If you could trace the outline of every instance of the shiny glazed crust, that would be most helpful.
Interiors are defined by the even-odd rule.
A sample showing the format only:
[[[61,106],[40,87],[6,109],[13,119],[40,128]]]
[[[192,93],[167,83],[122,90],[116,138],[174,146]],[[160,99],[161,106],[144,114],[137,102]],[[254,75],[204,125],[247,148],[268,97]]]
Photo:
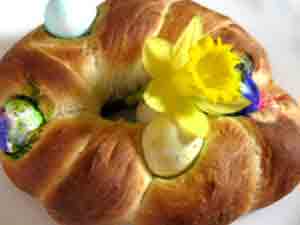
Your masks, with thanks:
[[[293,190],[300,180],[300,116],[299,109],[294,100],[275,84],[271,78],[271,68],[265,51],[255,39],[229,18],[212,11],[188,0],[175,1],[161,0],[108,0],[99,7],[99,14],[89,35],[73,40],[63,40],[50,36],[41,26],[26,36],[9,51],[0,63],[0,105],[9,98],[18,95],[32,95],[32,86],[37,87],[39,91],[38,100],[45,104],[44,112],[52,111],[50,122],[44,127],[39,139],[33,146],[32,150],[18,161],[11,160],[5,154],[0,154],[4,169],[12,181],[22,190],[41,200],[51,216],[61,225],[228,225],[240,216],[260,207],[264,207],[278,200]],[[215,37],[221,36],[224,41],[232,44],[236,50],[242,54],[247,54],[253,59],[255,66],[254,79],[258,85],[264,98],[269,99],[268,106],[249,117],[230,118],[222,117],[210,120],[212,128],[205,146],[200,156],[187,172],[177,177],[170,179],[163,179],[152,176],[144,164],[141,142],[142,124],[130,125],[123,121],[111,122],[102,119],[96,114],[107,99],[124,95],[146,83],[149,79],[141,64],[141,54],[144,42],[150,36],[159,36],[174,43],[194,15],[199,15],[203,18],[205,31]]]

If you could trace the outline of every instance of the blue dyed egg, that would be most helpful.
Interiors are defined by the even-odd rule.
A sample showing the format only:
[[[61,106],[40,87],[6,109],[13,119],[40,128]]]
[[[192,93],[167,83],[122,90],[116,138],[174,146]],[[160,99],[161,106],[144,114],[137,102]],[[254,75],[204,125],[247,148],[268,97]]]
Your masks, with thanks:
[[[92,24],[95,19],[97,14],[97,10],[96,5],[88,1],[82,0],[50,0],[47,6],[45,14],[45,26],[46,30],[55,36],[63,38],[74,38],[79,37],[83,35],[88,32]]]
[[[26,100],[20,99],[12,99],[7,102],[2,110],[0,114],[0,150],[1,150],[7,153],[14,153],[18,151],[20,147],[24,147],[29,139],[31,133],[41,127],[45,123],[44,118],[42,112],[38,109],[30,102]]]

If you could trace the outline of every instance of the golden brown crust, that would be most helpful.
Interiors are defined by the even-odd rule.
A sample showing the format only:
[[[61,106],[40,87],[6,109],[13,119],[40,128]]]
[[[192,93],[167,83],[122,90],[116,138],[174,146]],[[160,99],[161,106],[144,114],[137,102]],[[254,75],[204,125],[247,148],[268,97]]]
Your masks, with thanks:
[[[102,50],[108,63],[115,66],[131,64],[140,58],[145,39],[159,28],[163,12],[167,6],[168,0],[129,0],[125,1],[121,0],[109,0],[107,2],[109,10],[102,23],[99,24],[99,38]]]
[[[263,207],[263,202],[265,202],[265,198],[263,196],[269,183],[270,178],[271,174],[272,165],[271,162],[272,154],[272,150],[267,144],[264,140],[263,136],[259,135],[257,131],[257,127],[254,125],[253,120],[251,120],[247,118],[240,118],[240,120],[239,120],[249,133],[254,140],[254,143],[258,146],[256,154],[257,154],[258,165],[256,169],[256,173],[258,177],[256,185],[256,189],[254,193],[254,198],[252,206],[252,210]]]
[[[3,61],[0,65],[0,87],[1,91],[0,100],[1,107],[7,100],[8,99],[16,95],[25,95],[26,93],[26,89],[24,88],[27,84],[26,78],[25,78],[21,68],[15,64],[4,62]]]
[[[258,117],[259,119],[251,119],[250,122],[255,128],[256,137],[259,141],[263,151],[269,153],[263,158],[265,165],[263,169],[264,173],[264,183],[260,191],[260,196],[257,208],[263,207],[267,206],[280,199],[290,192],[296,187],[300,180],[300,158],[299,160],[300,153],[299,149],[300,139],[300,110],[294,105],[289,107],[289,111],[280,110],[280,106],[272,109],[272,119],[266,117],[271,114],[264,114],[265,121],[261,119],[263,117]],[[277,104],[281,104],[278,101]]]
[[[84,80],[66,66],[51,57],[32,47],[26,46],[20,45],[10,51],[2,61],[0,65],[1,79],[6,80],[9,75],[12,74],[8,79],[11,81],[10,85],[4,88],[1,97],[5,97],[7,101],[7,97],[13,97],[18,94],[26,94],[25,92],[28,88],[28,86],[33,85],[38,88],[41,96],[47,96],[55,106],[54,110],[56,114],[66,114],[70,111],[79,111],[83,108],[91,110],[96,110],[91,106],[94,106],[96,101],[96,97],[92,95],[88,88],[85,84]],[[9,88],[12,86],[16,86],[18,90]],[[0,83],[5,85],[6,81]],[[15,72],[19,75],[14,75]]]
[[[44,27],[40,25],[40,27],[23,39],[21,43],[25,46],[35,49],[42,52],[47,55],[51,56],[51,57],[61,61],[61,63],[68,66],[72,68],[73,71],[84,77],[85,76],[90,75],[84,71],[84,67],[89,63],[91,55],[92,57],[91,51],[89,48],[89,44],[90,38],[88,37],[77,39],[71,40],[59,39],[52,36],[46,32]]]
[[[59,39],[51,36],[46,32],[43,27],[40,27],[27,38],[24,44],[33,48],[48,56],[62,64],[72,71],[74,73],[81,79],[87,83],[86,85],[90,88],[93,84],[92,82],[95,80],[94,73],[96,73],[95,58],[94,52],[90,45],[92,37],[90,36],[78,39],[70,40]]]
[[[131,131],[119,124],[108,127],[96,133],[79,160],[77,161],[68,177],[56,188],[49,194],[45,200],[45,204],[50,214],[60,223],[66,225],[101,224],[105,225],[126,224],[131,220],[132,214],[138,207],[142,197],[149,183],[150,179],[137,154],[134,137]]]
[[[256,202],[252,208],[261,208],[269,205],[283,197],[294,189],[300,180],[300,152],[298,140],[300,139],[300,135],[299,131],[300,125],[300,111],[294,100],[283,90],[273,83],[271,83],[260,91],[264,102],[266,101],[267,106],[262,108],[260,111],[251,115],[251,119],[244,119],[242,121],[247,128],[255,137],[257,143],[260,147],[261,151],[261,177],[263,178],[257,190]]]
[[[41,198],[43,193],[47,191],[56,180],[64,177],[66,172],[75,160],[76,161],[88,142],[93,129],[95,129],[95,122],[86,120],[81,118],[82,119],[69,119],[59,120],[49,123],[44,127],[39,140],[35,143],[30,151],[21,159],[17,160],[13,160],[6,156],[2,152],[1,157],[5,171],[14,183],[22,190],[34,196]]]
[[[159,34],[160,37],[168,40],[172,42],[175,42],[181,33],[191,20],[193,16],[200,15],[203,21],[204,31],[206,33],[210,33],[223,27],[230,25],[232,22],[229,18],[218,13],[210,10],[192,1],[188,0],[182,0],[175,3],[171,5],[169,10],[166,16],[165,15],[165,20]]]
[[[201,157],[191,169],[183,175],[173,180],[162,180],[158,179],[154,180],[145,196],[142,207],[137,217],[135,224],[144,225],[154,225],[158,224],[171,225],[187,225],[191,224],[200,225],[227,225],[235,219],[250,210],[253,202],[257,179],[256,171],[254,168],[258,166],[254,151],[256,147],[252,139],[244,128],[236,121],[232,119],[223,118],[212,121],[212,129]]]

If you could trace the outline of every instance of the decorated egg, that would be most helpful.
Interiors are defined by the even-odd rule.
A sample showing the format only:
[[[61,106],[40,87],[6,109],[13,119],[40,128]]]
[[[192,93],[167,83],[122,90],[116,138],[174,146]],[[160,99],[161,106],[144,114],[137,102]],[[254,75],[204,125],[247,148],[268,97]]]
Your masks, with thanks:
[[[20,148],[25,146],[27,142],[30,137],[31,133],[43,125],[44,121],[43,114],[30,102],[26,100],[20,99],[15,99],[8,101],[5,105],[4,110],[1,114],[0,119],[0,149],[8,153],[14,153],[20,150]]]
[[[143,133],[142,142],[144,153],[145,160],[149,168],[155,175],[163,177],[169,177],[178,175],[189,167],[193,162],[198,155],[201,150],[203,143],[203,139],[198,137],[188,137],[184,135],[174,122],[163,116],[159,116],[153,120],[149,124],[145,129]]]
[[[55,36],[63,38],[74,38],[79,37],[83,35],[88,32],[97,14],[97,9],[95,5],[89,1],[79,0],[50,0],[47,6],[45,14],[45,26],[46,30]]]

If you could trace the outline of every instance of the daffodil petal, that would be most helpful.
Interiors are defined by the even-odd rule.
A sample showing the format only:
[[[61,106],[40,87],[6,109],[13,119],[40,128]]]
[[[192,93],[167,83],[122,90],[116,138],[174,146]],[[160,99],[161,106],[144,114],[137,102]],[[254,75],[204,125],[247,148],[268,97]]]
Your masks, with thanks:
[[[158,38],[151,38],[151,39],[146,40],[142,58],[145,69],[152,77],[160,77],[170,75],[170,70],[171,51],[171,47],[170,43],[165,40]]]
[[[189,104],[187,105],[183,105],[181,106],[181,110],[179,109],[175,112],[174,113],[175,120],[181,129],[185,132],[190,135],[199,137],[203,138],[207,135],[209,128],[209,124],[208,117],[203,113],[197,109],[198,108],[192,105],[193,104]]]
[[[150,83],[146,89],[144,93],[144,100],[147,105],[154,110],[161,113],[166,112],[166,109],[172,104],[169,102],[173,102],[173,98],[172,94],[173,92],[171,87],[167,82],[167,80],[163,79],[153,79]]]
[[[154,110],[158,112],[165,112],[166,107],[165,106],[162,101],[160,97],[156,96],[155,95],[156,87],[151,83],[148,87],[145,93],[144,94],[144,100],[147,105]]]
[[[200,16],[195,16],[186,28],[178,39],[175,45],[172,49],[172,66],[177,70],[181,68],[188,63],[190,58],[189,55],[189,51],[201,38],[203,34],[203,29],[202,20]]]
[[[197,93],[193,85],[194,85],[191,73],[184,71],[180,71],[180,73],[174,74],[170,80],[170,84],[172,81],[172,84],[179,96],[185,97],[186,96],[191,96]]]
[[[174,92],[174,86],[172,86],[172,82],[170,83],[168,79],[154,79],[149,85],[146,90],[144,94],[144,99],[146,104],[151,108],[156,111],[160,113],[165,113],[169,118],[173,118],[180,128],[189,135],[199,137],[205,137],[208,130],[208,119],[205,114],[199,111],[192,102]]]
[[[196,97],[195,99],[196,105],[199,109],[209,114],[214,115],[221,115],[232,114],[240,111],[250,105],[251,103],[249,100],[243,97],[241,97],[233,102],[229,104],[215,103],[208,101],[203,98]]]

